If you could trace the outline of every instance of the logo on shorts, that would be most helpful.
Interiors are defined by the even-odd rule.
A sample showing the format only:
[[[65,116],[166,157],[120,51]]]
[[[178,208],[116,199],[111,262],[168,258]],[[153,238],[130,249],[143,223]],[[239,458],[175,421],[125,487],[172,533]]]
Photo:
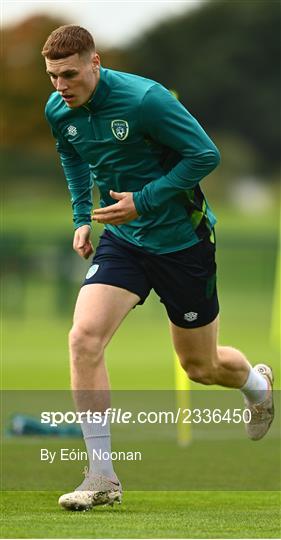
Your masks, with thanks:
[[[73,136],[77,135],[78,131],[77,133],[77,128],[75,126],[71,125],[67,128],[68,135]]]
[[[189,312],[184,314],[184,320],[188,322],[192,322],[196,320],[197,320],[198,316],[198,313],[194,312]]]
[[[129,131],[129,126],[127,121],[123,120],[116,119],[111,122],[111,128],[114,135],[117,139],[122,141],[126,139],[128,135]]]
[[[90,279],[98,270],[99,266],[98,264],[95,264],[91,266],[88,271],[86,275],[86,279]]]

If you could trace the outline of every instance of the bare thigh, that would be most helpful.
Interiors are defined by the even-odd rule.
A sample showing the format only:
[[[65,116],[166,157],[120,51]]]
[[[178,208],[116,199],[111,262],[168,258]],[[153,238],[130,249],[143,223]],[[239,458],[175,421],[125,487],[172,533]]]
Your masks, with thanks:
[[[114,286],[103,284],[90,284],[82,287],[78,296],[74,314],[74,328],[90,335],[96,335],[101,337],[105,346],[128,313],[140,300],[139,296],[127,290]]]
[[[241,351],[229,346],[221,346],[217,345],[219,316],[214,321],[204,327],[193,329],[183,329],[171,324],[171,330],[174,346],[183,367],[192,380],[205,384],[217,384],[225,387],[236,388],[241,388],[245,383],[249,374],[250,365],[246,357]]]
[[[198,328],[188,329],[179,327],[170,322],[171,333],[174,346],[183,367],[187,368],[189,364],[205,365],[205,366],[214,364],[217,360],[217,341],[218,331],[219,315],[216,319],[207,325]]]

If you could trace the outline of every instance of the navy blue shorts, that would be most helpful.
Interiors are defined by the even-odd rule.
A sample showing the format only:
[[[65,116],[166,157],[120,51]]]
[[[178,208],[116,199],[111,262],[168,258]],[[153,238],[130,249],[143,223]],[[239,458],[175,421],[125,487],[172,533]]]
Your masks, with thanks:
[[[176,325],[185,328],[191,328],[200,327],[208,324],[215,319],[219,311],[216,282],[215,243],[208,237],[201,239],[197,244],[182,250],[166,254],[152,254],[130,243],[120,239],[106,229],[101,237],[90,267],[83,285],[99,283],[115,286],[128,290],[138,295],[140,299],[139,304],[143,304],[153,288],[166,308],[169,319]]]

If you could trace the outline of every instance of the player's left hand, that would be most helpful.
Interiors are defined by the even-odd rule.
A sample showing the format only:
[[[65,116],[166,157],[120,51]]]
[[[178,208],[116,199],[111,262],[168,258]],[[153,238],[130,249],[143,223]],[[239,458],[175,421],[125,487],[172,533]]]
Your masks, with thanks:
[[[133,193],[129,192],[122,192],[120,193],[110,190],[110,196],[118,202],[112,205],[103,208],[95,209],[92,216],[92,220],[98,223],[110,224],[115,225],[119,225],[124,224],[137,218],[138,216],[133,199]]]

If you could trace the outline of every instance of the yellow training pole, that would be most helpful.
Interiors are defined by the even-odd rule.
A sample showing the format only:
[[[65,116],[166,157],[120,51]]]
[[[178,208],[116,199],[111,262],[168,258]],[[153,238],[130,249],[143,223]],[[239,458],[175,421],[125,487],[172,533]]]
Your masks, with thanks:
[[[280,254],[281,250],[279,245],[278,250],[276,264],[276,271],[275,280],[273,301],[272,310],[272,316],[270,336],[270,340],[273,347],[278,351],[280,346],[280,308],[281,292],[280,288],[281,272],[281,261],[280,263],[281,256]]]
[[[184,409],[190,409],[191,403],[190,385],[190,381],[182,367],[176,353],[174,353],[175,380],[176,394],[176,407],[181,409],[181,413],[177,425],[177,441],[180,446],[187,446],[191,441],[192,437],[191,424],[187,423],[183,423],[184,419],[188,417],[187,413],[183,413]]]

